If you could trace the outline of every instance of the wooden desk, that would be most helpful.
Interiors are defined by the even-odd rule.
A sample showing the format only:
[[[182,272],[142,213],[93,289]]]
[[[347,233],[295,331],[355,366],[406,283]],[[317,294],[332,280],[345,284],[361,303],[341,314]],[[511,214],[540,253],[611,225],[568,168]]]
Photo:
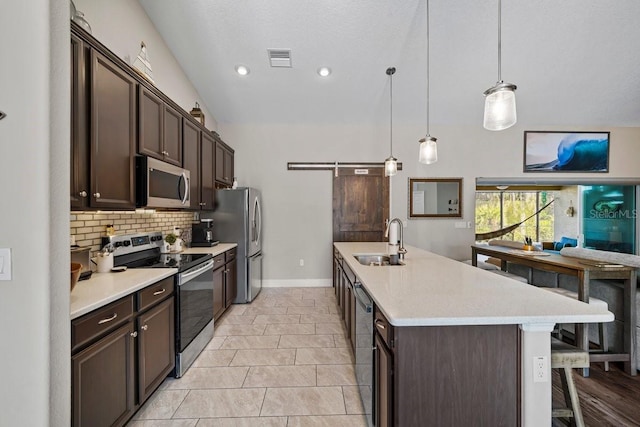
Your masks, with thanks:
[[[589,298],[590,279],[616,279],[624,281],[624,330],[623,334],[624,342],[624,353],[616,354],[590,354],[590,362],[611,361],[622,361],[626,372],[630,375],[637,375],[636,356],[636,311],[635,300],[637,285],[637,273],[634,267],[612,267],[608,268],[585,264],[593,261],[585,260],[554,254],[545,253],[545,256],[537,256],[526,254],[520,250],[497,246],[481,245],[472,245],[472,265],[477,266],[477,255],[481,254],[500,259],[502,271],[506,271],[508,261],[540,270],[552,272],[578,277],[578,296],[581,301],[588,302]],[[576,324],[576,345],[585,350],[589,350],[589,343],[588,324]],[[588,369],[582,372],[588,376]]]

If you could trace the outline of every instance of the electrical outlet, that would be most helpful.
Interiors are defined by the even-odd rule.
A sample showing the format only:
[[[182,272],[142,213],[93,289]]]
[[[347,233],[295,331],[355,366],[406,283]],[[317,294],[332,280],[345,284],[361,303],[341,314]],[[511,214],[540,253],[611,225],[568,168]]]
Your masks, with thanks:
[[[304,259],[299,259],[299,266],[302,267],[304,266]]]
[[[533,361],[533,378],[534,382],[548,382],[549,380],[548,360],[546,356],[534,356]]]

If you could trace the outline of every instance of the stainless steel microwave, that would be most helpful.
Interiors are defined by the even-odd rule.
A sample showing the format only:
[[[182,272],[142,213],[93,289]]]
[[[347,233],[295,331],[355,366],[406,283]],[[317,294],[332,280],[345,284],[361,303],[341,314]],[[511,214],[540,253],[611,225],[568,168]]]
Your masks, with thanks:
[[[190,196],[189,192],[190,184],[190,171],[146,156],[136,156],[136,205],[140,207],[163,208],[188,208],[190,205]]]

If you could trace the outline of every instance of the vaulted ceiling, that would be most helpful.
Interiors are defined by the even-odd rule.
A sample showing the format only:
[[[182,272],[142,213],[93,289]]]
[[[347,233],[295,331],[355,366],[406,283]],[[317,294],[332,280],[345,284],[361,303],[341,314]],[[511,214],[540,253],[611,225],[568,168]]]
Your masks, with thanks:
[[[189,0],[139,0],[214,116],[221,123],[374,123],[389,118],[389,84],[385,69],[390,66],[398,68],[393,81],[394,122],[423,123],[426,117],[426,0]],[[640,0],[502,0],[502,78],[517,85],[519,122],[534,126],[640,126]],[[497,81],[497,0],[430,0],[431,125],[482,126],[483,92]],[[270,68],[267,52],[271,48],[291,49],[292,68]],[[251,72],[242,78],[233,69],[238,63],[248,66]],[[320,66],[329,66],[333,73],[326,79],[315,73]]]

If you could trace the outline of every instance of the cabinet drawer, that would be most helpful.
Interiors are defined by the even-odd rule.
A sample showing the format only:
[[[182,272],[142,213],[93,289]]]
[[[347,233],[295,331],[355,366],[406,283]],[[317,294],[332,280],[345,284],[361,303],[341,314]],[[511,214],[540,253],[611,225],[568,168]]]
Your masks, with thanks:
[[[225,253],[226,261],[227,263],[236,258],[237,252],[237,248],[232,248],[234,249],[231,249],[226,252]]]
[[[380,336],[390,350],[393,348],[393,327],[388,321],[382,312],[375,306],[374,313],[374,328]]]
[[[219,268],[223,266],[225,263],[225,253],[218,255],[213,258],[214,264],[214,270]]]
[[[145,288],[142,290],[138,291],[138,311],[142,311],[163,300],[172,294],[174,289],[174,276],[171,276]]]
[[[107,333],[131,318],[134,310],[133,295],[129,295],[104,307],[97,309],[90,313],[72,321],[71,326],[71,340],[72,352]]]

